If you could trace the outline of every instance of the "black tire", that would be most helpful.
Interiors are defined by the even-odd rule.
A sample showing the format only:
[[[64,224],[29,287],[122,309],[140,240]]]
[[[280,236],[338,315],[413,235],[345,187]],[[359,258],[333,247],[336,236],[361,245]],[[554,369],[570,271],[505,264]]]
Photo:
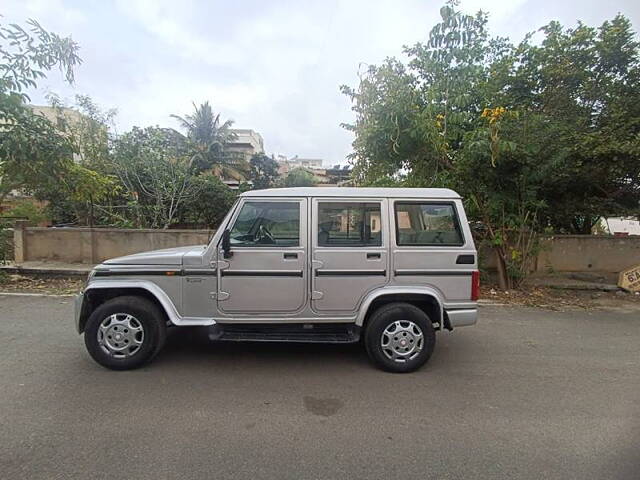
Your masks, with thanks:
[[[150,361],[162,348],[166,340],[166,316],[155,304],[146,298],[135,296],[123,296],[111,299],[98,307],[88,318],[84,334],[85,345],[92,358],[101,365],[112,370],[127,370],[137,368]],[[98,333],[101,323],[108,317],[115,314],[128,314],[134,317],[141,325],[144,333],[142,343],[136,351],[129,356],[123,358],[114,356],[98,342]]]
[[[415,371],[428,361],[432,354],[435,346],[435,332],[431,320],[422,310],[415,306],[407,303],[393,303],[382,306],[372,314],[366,326],[365,333],[365,346],[370,359],[375,365],[384,370],[396,373],[405,373]],[[396,322],[401,320],[410,321],[417,326],[422,333],[422,341],[421,350],[408,355],[410,357],[401,362],[388,357],[385,351],[392,354],[391,347],[385,349],[382,345],[383,332]],[[419,340],[409,334],[409,337],[419,342]],[[407,342],[407,348],[413,348]],[[404,327],[410,327],[407,322]]]

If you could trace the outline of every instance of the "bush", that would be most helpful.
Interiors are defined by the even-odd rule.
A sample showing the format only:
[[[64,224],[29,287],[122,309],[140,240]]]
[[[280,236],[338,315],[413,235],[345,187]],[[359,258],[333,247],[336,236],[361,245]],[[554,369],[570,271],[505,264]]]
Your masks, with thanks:
[[[32,227],[48,219],[44,209],[31,201],[27,200],[18,203],[7,211],[5,215],[7,217],[18,217],[27,220]]]
[[[9,222],[4,219],[0,219],[0,263],[5,263],[8,261],[13,260],[13,232],[9,228]]]
[[[180,224],[191,227],[202,228],[216,228],[220,223],[236,199],[236,194],[231,190],[218,178],[214,176],[205,174],[193,178],[194,187],[198,192],[198,194],[184,201],[180,209],[178,216]]]

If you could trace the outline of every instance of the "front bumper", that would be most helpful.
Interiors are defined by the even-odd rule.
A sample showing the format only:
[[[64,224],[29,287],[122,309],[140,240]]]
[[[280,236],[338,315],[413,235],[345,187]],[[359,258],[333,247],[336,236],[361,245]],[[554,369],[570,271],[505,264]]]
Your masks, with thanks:
[[[80,293],[75,297],[74,304],[74,313],[76,329],[79,334],[83,333],[82,332],[80,324],[83,303],[84,301],[84,293]]]
[[[451,328],[474,325],[477,321],[478,312],[477,308],[470,308],[468,309],[447,309],[446,313],[448,317]]]

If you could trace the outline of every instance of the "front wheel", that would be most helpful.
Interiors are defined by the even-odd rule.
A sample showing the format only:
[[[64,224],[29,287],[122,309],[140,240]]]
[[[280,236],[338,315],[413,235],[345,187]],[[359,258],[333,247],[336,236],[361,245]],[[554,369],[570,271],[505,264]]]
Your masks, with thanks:
[[[435,332],[431,321],[425,313],[415,306],[407,303],[393,303],[383,306],[374,312],[367,325],[365,333],[365,344],[368,355],[375,365],[387,371],[401,373],[414,371],[428,361],[435,347]]]
[[[164,344],[166,337],[166,320],[164,315],[155,304],[145,298],[134,296],[124,296],[112,299],[99,306],[90,316],[87,322],[85,330],[85,344],[89,353],[96,362],[107,368],[115,370],[126,370],[136,368],[151,360],[160,350]]]

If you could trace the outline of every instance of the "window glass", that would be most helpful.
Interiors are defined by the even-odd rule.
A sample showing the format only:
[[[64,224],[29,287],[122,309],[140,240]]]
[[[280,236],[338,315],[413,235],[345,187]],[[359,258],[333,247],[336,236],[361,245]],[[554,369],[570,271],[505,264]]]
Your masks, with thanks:
[[[299,202],[245,202],[231,230],[231,246],[299,246],[299,234],[300,212]]]
[[[462,245],[463,241],[454,207],[450,204],[418,203],[395,203],[397,238],[398,245]]]
[[[318,246],[381,246],[381,211],[379,203],[366,203],[318,202]]]

